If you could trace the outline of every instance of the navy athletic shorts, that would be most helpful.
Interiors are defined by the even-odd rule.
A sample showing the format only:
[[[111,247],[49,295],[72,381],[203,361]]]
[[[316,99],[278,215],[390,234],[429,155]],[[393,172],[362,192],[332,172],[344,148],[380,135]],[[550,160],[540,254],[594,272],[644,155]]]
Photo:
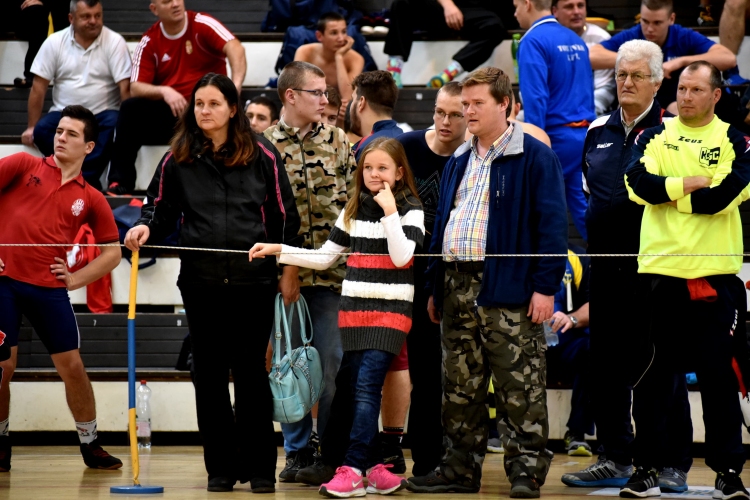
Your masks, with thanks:
[[[74,312],[66,288],[52,288],[33,285],[5,277],[0,277],[0,330],[5,336],[0,349],[0,362],[9,358],[9,348],[18,345],[22,316],[27,318],[50,354],[65,352],[80,348],[80,336]]]

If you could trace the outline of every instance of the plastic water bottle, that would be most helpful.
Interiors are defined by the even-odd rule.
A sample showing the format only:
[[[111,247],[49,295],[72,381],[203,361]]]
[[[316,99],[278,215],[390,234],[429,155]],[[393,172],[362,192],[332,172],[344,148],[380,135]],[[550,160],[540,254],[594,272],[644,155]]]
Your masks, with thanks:
[[[139,448],[151,449],[151,413],[150,404],[151,390],[147,385],[147,380],[142,380],[137,390],[136,399],[136,430],[137,440]]]
[[[514,70],[517,82],[520,80],[519,77],[518,59],[517,56],[521,35],[519,34],[513,34],[512,39],[511,52],[514,66]]]
[[[546,341],[548,347],[552,347],[558,345],[559,341],[558,334],[552,330],[552,328],[550,320],[545,320],[543,323],[544,332]]]

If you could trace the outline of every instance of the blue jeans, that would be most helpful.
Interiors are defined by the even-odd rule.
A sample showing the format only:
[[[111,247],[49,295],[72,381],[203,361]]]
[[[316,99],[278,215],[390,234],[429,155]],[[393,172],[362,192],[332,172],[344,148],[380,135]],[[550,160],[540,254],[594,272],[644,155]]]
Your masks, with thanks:
[[[347,358],[350,364],[352,373],[351,382],[353,401],[353,420],[348,449],[343,464],[349,466],[357,468],[363,472],[373,466],[382,462],[382,457],[379,446],[379,434],[378,419],[380,414],[382,395],[382,390],[387,372],[395,355],[389,352],[371,349],[360,351],[347,351]]]
[[[301,293],[308,305],[311,317],[313,330],[313,345],[318,351],[321,357],[325,385],[318,404],[318,434],[322,435],[330,415],[331,404],[335,393],[335,380],[343,354],[338,326],[338,314],[340,295],[327,288],[319,286],[311,286],[301,288]],[[303,420],[290,424],[281,424],[282,431],[284,438],[284,448],[286,453],[295,452],[307,446],[312,430],[312,415],[308,414]],[[302,343],[295,327],[293,339],[293,348],[299,347]]]
[[[106,110],[95,115],[99,128],[99,132],[94,150],[86,156],[82,170],[85,180],[95,188],[102,189],[99,180],[111,157],[114,134],[118,116],[118,110]],[[60,111],[51,111],[42,117],[37,123],[34,129],[34,142],[42,153],[46,156],[52,155],[54,151],[54,138],[61,115]]]

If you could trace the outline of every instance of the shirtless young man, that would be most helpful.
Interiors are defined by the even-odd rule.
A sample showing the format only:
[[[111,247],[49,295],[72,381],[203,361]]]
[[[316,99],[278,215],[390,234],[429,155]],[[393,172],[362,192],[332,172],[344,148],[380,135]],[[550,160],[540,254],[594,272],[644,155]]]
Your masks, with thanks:
[[[322,69],[326,76],[326,83],[337,88],[341,96],[342,104],[340,117],[343,118],[343,111],[351,98],[352,90],[351,83],[364,69],[364,58],[352,48],[354,41],[347,33],[347,27],[346,20],[340,14],[331,12],[322,15],[317,24],[316,36],[319,43],[306,44],[299,47],[295,54],[294,60],[308,62]]]

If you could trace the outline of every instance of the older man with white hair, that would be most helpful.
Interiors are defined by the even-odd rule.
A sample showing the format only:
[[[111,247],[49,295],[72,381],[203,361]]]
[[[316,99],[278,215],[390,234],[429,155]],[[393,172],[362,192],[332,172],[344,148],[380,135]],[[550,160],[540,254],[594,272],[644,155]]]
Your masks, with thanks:
[[[630,409],[632,388],[646,368],[650,360],[643,358],[646,329],[641,326],[636,316],[646,308],[641,302],[637,257],[592,258],[590,285],[590,313],[591,393],[598,439],[604,450],[596,463],[579,472],[564,474],[561,481],[567,485],[583,487],[602,486],[623,486],[632,474],[633,438]],[[673,115],[661,108],[655,97],[663,78],[663,53],[656,43],[643,40],[625,42],[618,50],[615,71],[620,108],[610,115],[600,117],[591,124],[586,137],[583,161],[584,188],[589,194],[589,203],[586,215],[590,254],[638,254],[643,207],[630,201],[624,182],[624,175],[631,158],[633,143],[642,130],[658,125]],[[670,466],[660,471],[659,484],[662,491],[682,492],[687,489],[686,477],[691,465],[692,429],[685,380],[684,376],[675,378],[674,387],[678,397],[669,417],[673,437],[670,448]],[[619,321],[624,307],[633,312],[634,321]]]

